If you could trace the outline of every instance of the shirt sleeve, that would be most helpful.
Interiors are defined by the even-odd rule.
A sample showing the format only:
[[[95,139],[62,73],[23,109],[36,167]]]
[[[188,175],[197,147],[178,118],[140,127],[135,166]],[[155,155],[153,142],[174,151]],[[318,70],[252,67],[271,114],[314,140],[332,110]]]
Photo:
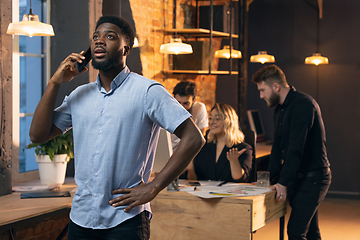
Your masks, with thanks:
[[[184,122],[188,118],[192,115],[180,105],[161,84],[152,84],[148,89],[147,93],[145,106],[147,110],[148,115],[151,120],[171,133],[173,133],[180,124]]]
[[[244,171],[244,172],[243,176],[239,179],[236,180],[232,178],[231,173],[231,168],[230,171],[230,176],[229,176],[232,180],[234,182],[239,182],[237,183],[244,182],[248,182],[250,178],[250,173],[251,173],[253,157],[252,155],[253,151],[252,147],[244,142],[242,143],[237,145],[232,147],[232,148],[235,147],[240,151],[245,148],[246,150],[245,152],[240,155],[238,159],[241,166]]]
[[[66,96],[63,102],[59,107],[54,110],[53,119],[53,124],[60,129],[63,133],[69,130],[72,126],[72,121],[70,108],[68,104],[68,96]]]
[[[268,170],[270,173],[270,178],[271,184],[274,184],[278,182],[281,171],[282,165],[282,159],[283,159],[282,155],[282,151],[280,145],[281,140],[279,135],[277,134],[275,134],[274,140],[271,152],[270,159],[269,163]]]

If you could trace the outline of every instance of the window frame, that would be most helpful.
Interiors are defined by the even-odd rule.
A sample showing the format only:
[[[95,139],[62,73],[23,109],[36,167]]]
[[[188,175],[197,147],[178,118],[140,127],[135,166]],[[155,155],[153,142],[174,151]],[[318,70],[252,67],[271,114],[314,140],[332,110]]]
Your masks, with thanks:
[[[28,181],[40,178],[39,177],[39,171],[37,170],[30,171],[19,173],[19,162],[20,128],[20,117],[31,116],[34,114],[20,113],[20,56],[33,57],[44,57],[46,73],[45,77],[46,85],[50,78],[50,37],[45,37],[45,54],[19,53],[19,35],[12,35],[12,67],[13,89],[12,100],[13,104],[12,109],[12,173],[12,179],[13,183]],[[19,21],[19,1],[13,0],[12,3],[12,22],[16,22]],[[50,24],[50,18],[51,0],[43,0],[46,4],[46,18],[45,22]]]

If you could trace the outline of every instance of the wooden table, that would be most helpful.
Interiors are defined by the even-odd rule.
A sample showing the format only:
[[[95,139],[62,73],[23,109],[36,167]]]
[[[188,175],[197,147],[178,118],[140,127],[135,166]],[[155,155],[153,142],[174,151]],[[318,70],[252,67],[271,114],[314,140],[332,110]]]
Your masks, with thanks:
[[[283,227],[287,206],[287,202],[279,202],[275,201],[275,192],[273,191],[258,196],[240,197],[203,199],[186,192],[174,192],[163,190],[155,199],[151,201],[151,207],[154,215],[151,221],[151,240],[163,239],[182,240],[203,240],[219,239],[236,240],[247,240],[252,239],[252,233],[263,226],[272,221],[281,218],[282,222],[280,225],[280,239],[283,238]]]
[[[14,192],[11,194],[0,197],[0,231],[4,231],[12,228],[16,225],[24,223],[30,222],[37,218],[46,218],[60,213],[69,212],[71,207],[72,199],[74,193],[70,191],[73,190],[76,186],[74,182],[70,182],[63,185],[60,189],[60,191],[68,191],[71,193],[71,197],[46,198],[20,199],[20,192]]]

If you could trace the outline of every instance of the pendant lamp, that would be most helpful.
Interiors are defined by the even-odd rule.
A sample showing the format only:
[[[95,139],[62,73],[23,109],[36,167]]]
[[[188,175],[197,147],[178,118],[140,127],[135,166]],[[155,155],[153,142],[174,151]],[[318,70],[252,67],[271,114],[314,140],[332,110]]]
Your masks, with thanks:
[[[316,54],[315,52],[312,56],[308,57],[305,58],[305,64],[313,64],[316,66],[318,66],[320,64],[329,64],[329,61],[327,57],[321,56],[321,54],[319,52],[319,48],[320,42],[319,37],[319,33],[320,27],[319,29],[320,20],[322,17],[322,2],[319,2],[318,4],[318,8],[317,8],[319,15],[317,18],[317,30],[316,35],[317,39],[316,48]]]
[[[328,58],[323,56],[322,57],[320,53],[314,53],[312,56],[308,57],[306,57],[305,62],[305,64],[313,64],[317,66],[320,64],[328,64],[329,62]]]
[[[174,55],[183,54],[189,54],[193,53],[193,50],[191,45],[190,44],[182,43],[181,39],[177,37],[177,33],[175,30],[175,36],[171,38],[170,43],[162,44],[160,47],[160,53],[167,54],[176,54]],[[176,5],[176,0],[174,0],[173,3],[174,8],[173,11],[173,29],[177,30],[176,29],[176,9],[177,3]]]
[[[250,58],[250,62],[259,62],[263,64],[267,62],[271,63],[275,62],[275,57],[271,55],[268,55],[266,51],[259,51],[257,55],[252,55]]]
[[[30,9],[29,14],[24,15],[22,20],[21,22],[11,23],[9,25],[6,33],[8,34],[15,35],[25,35],[30,37],[35,36],[53,36],[55,35],[53,29],[53,28],[50,24],[46,24],[39,21],[39,19],[38,15],[33,14],[32,9],[32,1],[30,0]]]
[[[226,44],[223,48],[223,49],[215,51],[215,57],[218,58],[223,58],[230,59],[230,47],[227,45]],[[236,50],[232,48],[231,51],[231,58],[242,58],[242,56],[241,51]]]
[[[172,38],[170,43],[160,45],[160,53],[167,54],[176,54],[174,55],[183,54],[189,54],[193,53],[192,47],[190,44],[182,43],[181,39],[179,38]]]

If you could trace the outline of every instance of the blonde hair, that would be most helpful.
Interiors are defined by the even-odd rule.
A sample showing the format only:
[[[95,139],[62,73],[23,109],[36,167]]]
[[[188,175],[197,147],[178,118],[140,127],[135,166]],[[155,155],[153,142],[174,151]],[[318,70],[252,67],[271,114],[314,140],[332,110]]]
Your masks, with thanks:
[[[211,110],[211,111],[215,109],[217,110],[223,123],[226,142],[226,146],[230,148],[231,147],[236,144],[238,144],[244,141],[244,135],[242,131],[240,130],[238,122],[238,117],[235,111],[230,105],[222,103],[215,103],[215,104]],[[208,143],[212,142],[216,143],[216,136],[215,136],[209,132],[207,141]]]

